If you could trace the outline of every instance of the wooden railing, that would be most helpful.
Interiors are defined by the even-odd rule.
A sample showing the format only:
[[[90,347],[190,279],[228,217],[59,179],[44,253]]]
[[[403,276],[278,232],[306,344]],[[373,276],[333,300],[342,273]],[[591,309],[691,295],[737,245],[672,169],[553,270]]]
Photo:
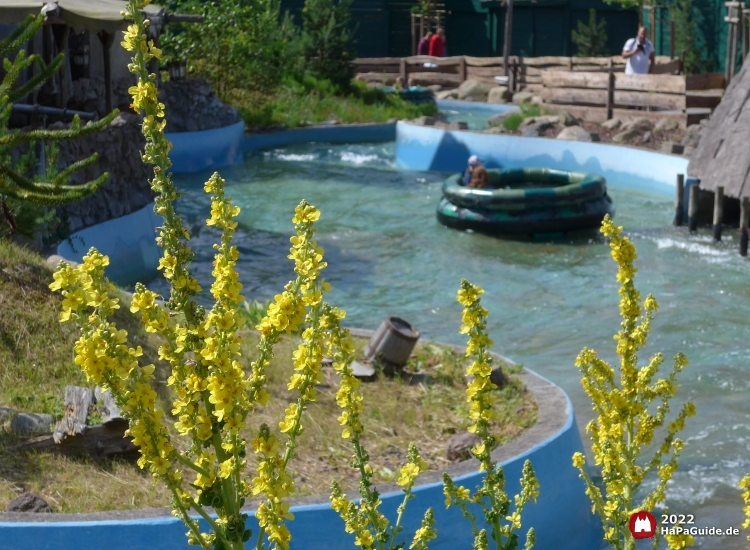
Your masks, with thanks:
[[[353,61],[357,80],[381,83],[388,85],[393,85],[400,76],[405,84],[410,78],[418,85],[432,85],[436,84],[446,87],[456,87],[469,78],[493,84],[498,84],[494,77],[506,75],[502,57],[489,57],[483,58],[467,56],[457,56],[444,58],[427,56],[412,56],[404,58],[358,58]],[[513,71],[519,60],[515,57],[510,57],[509,65]]]
[[[353,61],[357,79],[368,82],[376,82],[392,86],[400,76],[405,84],[410,77],[418,85],[432,85],[436,84],[446,87],[456,87],[469,78],[493,84],[497,83],[495,78],[506,75],[502,57],[485,57],[457,56],[444,58],[425,56],[412,56],[403,58],[388,57],[384,58],[358,58]],[[542,89],[542,73],[549,70],[576,72],[624,72],[625,61],[621,56],[580,58],[576,57],[541,57],[531,58],[512,56],[509,59],[510,76],[509,85],[512,91],[522,90],[537,91]],[[682,60],[657,55],[654,74],[682,74]]]
[[[557,57],[548,56],[532,58],[519,58],[517,65],[517,83],[520,90],[537,91],[542,88],[542,74],[546,71],[591,72],[624,72],[626,60],[620,56],[604,57]],[[683,70],[682,59],[671,59],[667,56],[657,56],[653,74],[681,74]]]
[[[692,76],[662,74],[640,75],[628,75],[621,73],[585,72],[546,70],[540,76],[542,87],[540,94],[545,102],[563,106],[573,114],[592,121],[612,118],[618,109],[631,109],[629,115],[633,115],[632,108],[646,109],[638,113],[651,118],[670,116],[681,117],[687,115],[687,122],[691,123],[707,116],[720,103],[723,93],[724,75],[717,73]]]

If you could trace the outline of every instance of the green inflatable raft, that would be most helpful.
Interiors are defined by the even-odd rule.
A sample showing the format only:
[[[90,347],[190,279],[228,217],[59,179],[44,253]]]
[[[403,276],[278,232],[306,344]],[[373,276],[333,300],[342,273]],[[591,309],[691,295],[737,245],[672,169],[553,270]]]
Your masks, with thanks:
[[[598,228],[606,214],[614,216],[615,208],[606,190],[606,180],[601,176],[580,172],[568,172],[543,168],[502,169],[488,169],[490,188],[476,189],[460,185],[462,175],[458,174],[448,178],[443,185],[443,196],[437,208],[437,217],[440,222],[449,227],[494,234],[515,234],[564,233],[572,231]]]

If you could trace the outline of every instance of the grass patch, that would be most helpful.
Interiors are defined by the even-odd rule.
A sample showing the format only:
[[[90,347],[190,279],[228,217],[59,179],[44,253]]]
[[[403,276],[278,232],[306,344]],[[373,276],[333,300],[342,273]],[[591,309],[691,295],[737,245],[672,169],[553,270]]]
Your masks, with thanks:
[[[5,241],[0,241],[0,303],[3,313],[0,317],[0,403],[31,412],[50,412],[60,417],[65,384],[86,385],[83,376],[73,362],[73,344],[79,335],[71,325],[58,323],[60,297],[47,289],[52,274],[38,255]],[[414,441],[433,470],[443,471],[449,464],[445,456],[445,444],[449,436],[467,427],[464,372],[468,360],[452,349],[428,344],[418,346],[407,365],[407,372],[427,377],[430,382],[408,383],[411,375],[364,384],[363,440],[372,459],[376,482],[393,482],[405,460],[408,443]],[[56,455],[10,451],[9,447],[18,441],[12,434],[0,433],[0,509],[25,490],[41,495],[58,513],[169,506],[167,489],[131,462],[120,459],[68,458]],[[297,482],[297,495],[328,494],[332,478],[339,480],[345,488],[355,489],[360,480],[348,465],[351,454],[349,443],[340,437],[339,409],[335,402],[336,379],[320,389],[318,401],[310,406],[303,421],[305,428],[289,470]],[[286,386],[292,367],[291,355],[300,337],[290,336],[283,339],[268,370],[271,401],[251,421],[244,435],[248,441],[255,436],[250,431],[264,422],[275,429],[293,395]],[[517,378],[511,377],[512,383],[497,393],[498,420],[494,430],[502,444],[536,422],[536,403]],[[118,325],[127,328],[131,338],[143,346],[147,360],[158,365],[157,388],[165,411],[172,409],[167,404],[166,365],[159,364],[155,352],[160,342],[142,330],[123,302],[117,317]],[[253,331],[244,334],[243,357],[254,359],[258,337]],[[356,339],[360,357],[367,339]],[[254,469],[254,454],[248,453],[248,469]],[[519,369],[508,368],[506,374]]]
[[[326,81],[319,81],[307,77],[301,82],[289,79],[280,88],[277,92],[271,94],[244,90],[234,90],[227,93],[224,100],[236,108],[248,127],[268,127],[282,125],[290,128],[319,123],[335,119],[342,123],[385,122],[390,119],[406,119],[435,114],[438,110],[435,104],[416,105],[405,101],[397,95],[387,94],[378,89],[367,89],[364,84],[355,82],[348,93],[341,93]]]
[[[519,107],[520,111],[509,116],[503,121],[503,125],[506,130],[511,131],[516,131],[524,119],[541,115],[541,110],[538,105],[522,104]]]

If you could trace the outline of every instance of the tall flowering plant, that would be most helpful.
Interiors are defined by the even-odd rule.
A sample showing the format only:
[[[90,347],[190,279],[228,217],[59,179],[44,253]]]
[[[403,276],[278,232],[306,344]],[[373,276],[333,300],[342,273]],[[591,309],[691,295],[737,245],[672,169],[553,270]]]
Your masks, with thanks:
[[[467,369],[467,375],[473,377],[467,388],[470,422],[469,431],[480,437],[481,441],[471,449],[471,453],[480,463],[480,471],[486,472],[482,485],[472,495],[469,489],[455,484],[447,473],[443,474],[446,507],[456,506],[471,524],[475,550],[511,550],[518,547],[518,535],[514,532],[521,528],[521,515],[524,508],[529,502],[535,502],[539,493],[539,485],[530,461],[526,461],[523,467],[520,492],[514,499],[515,509],[511,512],[511,501],[506,493],[504,472],[490,456],[496,440],[490,428],[494,419],[492,390],[498,387],[490,380],[492,359],[489,350],[493,343],[486,332],[488,312],[481,304],[480,298],[484,290],[463,279],[456,299],[463,307],[461,333],[469,336],[465,355],[474,359]],[[531,527],[526,534],[525,549],[529,550],[535,545],[535,532]],[[481,526],[471,504],[478,505],[484,516],[487,526]]]
[[[603,489],[594,484],[585,469],[585,456],[581,453],[574,453],[573,463],[586,483],[586,492],[603,523],[605,540],[615,549],[634,550],[635,542],[627,527],[630,515],[639,510],[651,510],[664,500],[666,486],[677,467],[677,459],[683,448],[683,441],[676,435],[683,429],[686,418],[696,414],[693,402],[685,403],[675,419],[666,425],[666,434],[651,458],[643,460],[643,449],[654,441],[656,429],[664,426],[670,409],[669,402],[678,389],[677,376],[689,362],[681,352],[675,356],[669,377],[653,380],[665,359],[660,352],[655,354],[646,365],[639,367],[637,353],[646,343],[654,313],[659,305],[650,293],[643,303],[634,284],[636,251],[633,244],[607,215],[600,231],[610,239],[611,254],[618,266],[617,280],[620,284],[620,299],[621,329],[615,336],[617,354],[620,359],[618,381],[617,372],[591,349],[583,348],[575,363],[581,371],[583,389],[591,399],[595,417],[586,427],[591,435],[594,461],[602,470]],[[656,486],[640,500],[636,500],[636,495],[646,477],[654,472],[657,478]],[[690,535],[667,535],[669,548],[682,548],[693,543]],[[656,401],[657,407],[649,408]]]
[[[157,241],[164,251],[158,267],[170,284],[170,297],[165,300],[139,283],[135,288],[129,311],[139,315],[146,331],[162,336],[159,358],[172,366],[168,382],[173,394],[172,413],[179,440],[174,442],[153,388],[155,365],[140,365],[141,348],[127,345],[127,333],[110,319],[120,303],[104,273],[110,259],[92,248],[77,268],[61,264],[49,288],[63,293],[61,322],[76,321],[83,332],[75,347],[76,360],[91,382],[109,390],[130,424],[129,433],[140,450],[139,466],[167,485],[172,495],[173,512],[188,526],[188,542],[208,550],[242,550],[251,537],[242,508],[249,496],[261,498],[255,515],[260,527],[255,548],[289,549],[291,537],[286,521],[293,519],[287,499],[295,487],[287,469],[303,429],[302,416],[308,405],[317,399],[315,386],[323,381],[321,367],[324,352],[332,355],[343,381],[337,397],[342,409],[343,435],[355,442],[355,463],[362,475],[362,513],[351,513],[352,507],[335,485],[333,508],[346,513],[346,529],[357,534],[356,544],[365,548],[394,548],[401,519],[417,474],[427,467],[413,446],[399,480],[406,494],[396,525],[387,530],[387,520],[376,511],[380,501],[369,480],[372,472],[359,439],[361,400],[350,366],[354,350],[352,338],[339,324],[345,313],[322,300],[331,287],[320,275],[327,265],[313,235],[320,211],[303,200],[295,210],[290,252],[296,276],[274,299],[260,325],[259,355],[246,374],[241,358],[241,288],[236,268],[239,252],[232,242],[240,209],[225,195],[223,179],[215,173],[204,186],[211,197],[211,214],[206,223],[222,232],[215,249],[212,292],[214,304],[208,311],[193,299],[202,289],[188,269],[195,254],[187,244],[190,237],[172,203],[179,195],[168,173],[170,145],[165,136],[164,105],[158,101],[154,75],[147,71],[149,61],[162,53],[147,37],[148,22],[141,12],[148,0],[130,0],[125,15],[132,21],[121,44],[135,55],[129,67],[139,80],[130,90],[134,108],[143,115],[142,131],[146,139],[143,161],[154,165],[155,211],[164,218]],[[264,424],[253,430],[250,445],[258,460],[254,476],[246,475],[248,443],[242,435],[252,413],[269,402],[266,370],[273,356],[274,348],[284,334],[294,333],[304,326],[300,343],[293,354],[294,372],[287,386],[299,396],[288,406],[277,431]],[[412,548],[423,550],[435,535],[431,510],[413,539]],[[202,533],[200,523],[190,516],[197,513],[210,528]],[[183,479],[183,471],[189,472],[189,480]],[[360,527],[368,522],[374,529]]]

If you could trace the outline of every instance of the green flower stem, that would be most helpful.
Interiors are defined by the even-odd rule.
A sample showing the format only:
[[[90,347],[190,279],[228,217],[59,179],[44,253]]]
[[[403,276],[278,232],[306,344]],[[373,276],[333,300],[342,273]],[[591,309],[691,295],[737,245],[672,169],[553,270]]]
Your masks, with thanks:
[[[174,457],[180,462],[189,468],[205,476],[210,476],[210,473],[206,470],[197,465],[184,456],[180,452],[175,452]]]
[[[411,491],[414,484],[411,484],[404,489],[405,496],[401,504],[398,508],[397,520],[395,524],[392,529],[392,533],[391,542],[389,550],[393,550],[394,548],[396,539],[401,530],[401,522],[408,502],[411,498]]]
[[[182,519],[183,523],[185,523],[196,539],[204,550],[211,550],[210,545],[204,543],[203,539],[199,530],[183,505],[182,500],[177,493],[175,488],[171,485],[168,486],[174,497],[174,502],[177,507]]]

